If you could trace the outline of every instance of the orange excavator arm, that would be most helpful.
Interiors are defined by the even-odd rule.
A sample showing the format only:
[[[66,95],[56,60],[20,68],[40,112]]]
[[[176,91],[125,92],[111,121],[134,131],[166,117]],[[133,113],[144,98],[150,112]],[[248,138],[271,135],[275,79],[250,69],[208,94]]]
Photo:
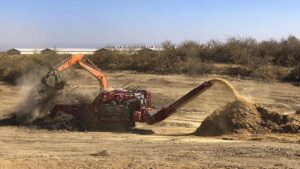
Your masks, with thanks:
[[[53,71],[60,72],[68,68],[73,65],[78,63],[80,61],[84,59],[84,55],[78,54],[80,55],[72,55],[70,58],[63,61],[57,65],[51,68],[55,70]]]
[[[73,65],[77,64],[79,65],[98,79],[100,83],[100,85],[103,90],[107,90],[109,86],[107,77],[106,76],[106,75],[91,62],[86,58],[91,64],[92,65],[90,65],[82,60],[85,58],[84,55],[80,54],[76,55],[73,55],[68,59],[65,60],[52,68],[48,73],[42,80],[42,84],[43,82],[46,86],[54,88],[59,88],[57,89],[63,88],[62,81],[59,80],[58,73],[61,72],[70,67]]]
[[[107,90],[109,86],[108,81],[108,80],[105,74],[101,73],[103,72],[97,68],[93,67],[82,61],[77,62],[86,70],[93,75],[98,79],[102,88],[102,89]]]

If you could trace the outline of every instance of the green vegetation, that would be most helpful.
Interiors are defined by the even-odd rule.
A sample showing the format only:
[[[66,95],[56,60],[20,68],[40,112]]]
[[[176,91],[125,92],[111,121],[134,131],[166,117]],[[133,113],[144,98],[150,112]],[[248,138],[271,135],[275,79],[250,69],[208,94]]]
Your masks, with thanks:
[[[229,38],[226,42],[214,41],[210,41],[206,43],[198,43],[191,41],[184,42],[177,47],[169,41],[162,43],[163,51],[158,52],[146,48],[137,52],[124,53],[103,49],[88,57],[100,68],[107,71],[122,70],[132,70],[142,72],[165,74],[178,74],[199,75],[213,73],[241,77],[248,77],[258,79],[262,79],[271,80],[275,79],[279,80],[300,81],[300,40],[293,36],[290,36],[279,41],[273,40],[269,40],[258,42],[252,38]],[[14,84],[21,75],[44,68],[49,68],[69,56],[67,55],[46,54],[38,55],[14,55],[12,56],[1,54],[0,61],[0,80]]]

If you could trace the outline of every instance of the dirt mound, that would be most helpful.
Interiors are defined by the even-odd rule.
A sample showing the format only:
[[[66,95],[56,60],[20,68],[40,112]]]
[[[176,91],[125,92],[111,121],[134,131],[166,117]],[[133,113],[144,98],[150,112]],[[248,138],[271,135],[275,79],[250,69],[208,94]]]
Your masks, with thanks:
[[[232,102],[231,102],[224,107],[215,111],[202,122],[200,126],[195,133],[196,135],[209,136],[215,136],[229,134],[238,133],[249,133],[254,134],[275,132],[276,133],[300,133],[300,120],[298,115],[284,115],[277,112],[272,112],[261,106],[255,105],[243,100],[237,100]]]
[[[217,78],[212,80],[214,82],[225,86],[224,90],[230,91],[236,100],[229,103],[222,108],[216,110],[201,123],[200,127],[196,130],[195,135],[214,136],[227,134],[240,133],[252,133],[250,134],[268,133],[272,132],[277,133],[300,133],[300,120],[298,115],[283,115],[278,112],[270,111],[264,107],[257,105],[253,104],[242,97],[230,83],[223,79]]]
[[[55,115],[51,115],[51,114],[39,119],[37,119],[31,123],[38,128],[52,130],[60,130],[79,131],[84,131],[84,128],[80,122],[80,120],[76,118],[72,115],[63,113],[62,113]]]

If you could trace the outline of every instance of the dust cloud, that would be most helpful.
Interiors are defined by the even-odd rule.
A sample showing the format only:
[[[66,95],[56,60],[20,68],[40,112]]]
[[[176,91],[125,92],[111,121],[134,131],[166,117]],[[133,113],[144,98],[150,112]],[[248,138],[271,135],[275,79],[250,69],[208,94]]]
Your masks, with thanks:
[[[18,92],[18,96],[20,100],[16,107],[16,109],[14,113],[15,119],[18,123],[23,124],[31,124],[34,120],[45,117],[49,114],[54,105],[59,103],[62,104],[80,104],[89,103],[93,100],[91,94],[84,90],[80,90],[80,92],[75,92],[74,89],[67,85],[61,90],[56,89],[47,87],[41,83],[41,78],[35,73],[31,73],[25,76],[24,76],[18,80],[18,86],[19,90]]]
[[[215,83],[223,85],[227,88],[224,89],[226,89],[231,92],[231,93],[237,101],[238,100],[246,100],[246,99],[242,97],[239,93],[234,87],[234,86],[227,81],[227,80],[220,78],[216,78],[211,80],[212,81]]]
[[[40,78],[33,73],[32,73],[21,77],[22,78],[18,80],[18,86],[19,90],[18,92],[18,96],[20,99],[19,103],[16,107],[15,115],[16,117],[16,121],[20,123],[26,123],[24,124],[30,123],[34,120],[41,117],[46,115],[49,111],[57,96],[59,92],[53,89],[46,89],[48,90],[43,89],[42,85],[40,81]]]

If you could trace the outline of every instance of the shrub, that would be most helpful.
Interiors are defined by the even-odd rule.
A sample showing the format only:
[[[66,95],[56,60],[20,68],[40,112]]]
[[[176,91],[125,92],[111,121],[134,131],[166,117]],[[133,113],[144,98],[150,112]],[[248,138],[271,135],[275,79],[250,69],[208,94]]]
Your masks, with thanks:
[[[249,67],[245,66],[236,66],[234,67],[230,67],[223,71],[222,74],[228,75],[230,76],[234,76],[243,77],[248,76],[250,75],[252,71]]]
[[[0,57],[0,80],[12,84],[16,84],[18,79],[22,76],[33,72],[38,75],[42,73],[45,73],[41,70],[43,69],[47,69],[46,70],[59,62],[66,58],[66,56],[52,55],[51,56],[47,55],[15,55],[11,56],[7,55],[8,56],[4,56]],[[48,58],[50,57],[51,59]]]
[[[189,59],[188,61],[184,63],[182,72],[189,75],[200,75],[205,74],[212,73],[214,69],[214,66],[212,64],[206,63],[201,62],[199,59]]]
[[[298,66],[291,71],[289,75],[284,79],[290,81],[300,82],[300,65]]]
[[[282,77],[281,74],[281,73],[280,69],[274,66],[270,65],[263,65],[265,66],[260,66],[252,71],[250,76],[258,79],[262,79],[269,80],[278,79]]]
[[[154,51],[150,49],[143,49],[138,52],[139,53],[134,54],[131,58],[132,62],[129,66],[129,69],[134,70],[146,72],[153,72],[157,71],[157,69],[154,69],[159,66],[159,59],[158,52]]]

